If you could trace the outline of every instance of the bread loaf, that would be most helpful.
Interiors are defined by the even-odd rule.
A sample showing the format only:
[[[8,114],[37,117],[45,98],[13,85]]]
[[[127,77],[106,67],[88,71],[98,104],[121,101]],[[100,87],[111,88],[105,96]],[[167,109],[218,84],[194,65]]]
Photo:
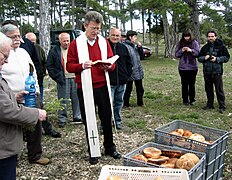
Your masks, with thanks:
[[[161,154],[161,150],[153,147],[148,147],[144,149],[143,152],[146,158],[159,158],[162,153]]]
[[[175,166],[175,168],[185,169],[188,170],[192,169],[195,165],[193,161],[190,159],[184,158],[180,158],[176,161]]]
[[[146,162],[148,161],[146,157],[144,155],[140,154],[134,156],[131,158],[138,160]]]
[[[189,138],[192,134],[193,133],[188,130],[184,130],[183,136],[187,138]]]
[[[162,155],[166,156],[170,158],[178,158],[182,156],[182,151],[178,150],[164,149],[162,151]]]
[[[122,177],[118,176],[110,176],[105,180],[124,180]]]
[[[192,153],[187,153],[183,155],[182,154],[181,158],[191,159],[194,163],[196,165],[199,161],[200,160],[196,154]]]
[[[202,142],[205,142],[205,140],[204,136],[203,136],[200,134],[195,133],[193,134],[188,138],[190,139]]]

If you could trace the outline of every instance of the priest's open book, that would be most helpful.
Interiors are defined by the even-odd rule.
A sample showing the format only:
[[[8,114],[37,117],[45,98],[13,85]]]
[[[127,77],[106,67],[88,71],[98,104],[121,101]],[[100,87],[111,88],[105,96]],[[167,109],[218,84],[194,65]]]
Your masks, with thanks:
[[[109,65],[109,66],[115,63],[115,61],[120,57],[117,55],[114,56],[106,60],[99,60],[92,62],[92,66]]]

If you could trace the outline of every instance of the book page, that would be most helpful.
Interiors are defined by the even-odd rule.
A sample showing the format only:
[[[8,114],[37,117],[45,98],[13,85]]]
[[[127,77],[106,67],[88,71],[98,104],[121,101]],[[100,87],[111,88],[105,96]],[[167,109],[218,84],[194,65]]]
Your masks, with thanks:
[[[116,55],[104,61],[100,60],[99,60],[92,62],[92,66],[104,64],[106,65],[110,65],[114,64],[119,57],[120,56]]]

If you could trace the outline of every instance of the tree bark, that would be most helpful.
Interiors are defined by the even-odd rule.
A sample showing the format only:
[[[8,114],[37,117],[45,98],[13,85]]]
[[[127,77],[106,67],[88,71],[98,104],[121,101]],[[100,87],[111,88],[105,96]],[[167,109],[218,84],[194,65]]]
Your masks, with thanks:
[[[33,3],[34,7],[34,31],[37,32],[38,30],[37,16],[37,11],[36,13],[37,7],[37,0],[34,0],[34,5]]]
[[[45,51],[46,55],[48,54],[50,47],[50,30],[49,11],[50,5],[49,0],[40,0],[40,4],[39,8],[40,12],[40,22],[39,27],[40,37],[39,35],[40,45],[42,46]]]
[[[171,57],[171,45],[170,41],[169,26],[167,17],[166,12],[163,14],[163,22],[164,34],[165,48],[164,57]]]
[[[189,6],[191,8],[191,12],[190,14],[192,22],[191,22],[193,26],[193,33],[195,37],[195,38],[200,44],[200,27],[199,16],[198,1],[194,0],[185,0],[185,1]]]

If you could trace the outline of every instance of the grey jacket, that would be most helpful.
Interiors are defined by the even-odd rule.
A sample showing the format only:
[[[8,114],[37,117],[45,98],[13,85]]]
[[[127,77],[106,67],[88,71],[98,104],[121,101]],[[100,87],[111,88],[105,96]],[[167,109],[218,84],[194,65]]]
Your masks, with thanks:
[[[19,153],[23,146],[23,138],[22,125],[36,125],[37,122],[39,118],[39,113],[37,109],[32,108],[28,108],[17,104],[15,96],[12,91],[7,84],[7,83],[2,77],[0,73],[0,128],[0,159],[4,159],[10,157]]]
[[[129,54],[131,58],[132,66],[133,64],[132,73],[128,80],[130,81],[139,80],[143,79],[144,77],[144,72],[143,68],[141,64],[140,57],[143,57],[143,51],[142,47],[140,48],[139,48],[136,46],[131,42],[127,40],[124,44],[125,44],[128,50]]]

